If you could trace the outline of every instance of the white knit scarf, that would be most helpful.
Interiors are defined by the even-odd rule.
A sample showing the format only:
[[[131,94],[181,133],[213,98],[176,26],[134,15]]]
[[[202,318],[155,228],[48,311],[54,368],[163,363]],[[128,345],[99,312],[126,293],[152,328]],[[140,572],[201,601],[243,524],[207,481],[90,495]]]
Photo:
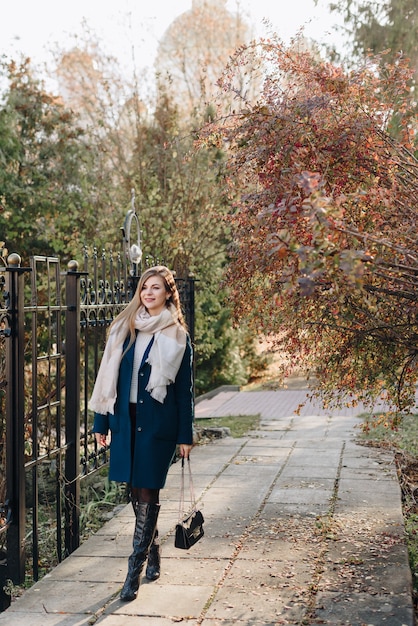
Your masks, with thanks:
[[[167,385],[174,382],[184,354],[186,345],[186,332],[178,321],[178,316],[175,305],[171,304],[158,315],[152,317],[142,305],[138,310],[134,327],[140,331],[154,335],[154,341],[151,347],[147,361],[151,367],[150,379],[146,388],[154,399],[163,403],[167,393]],[[100,414],[113,413],[117,395],[117,383],[120,364],[123,352],[123,345],[127,335],[126,329],[116,322],[112,327],[106,344],[89,405],[90,409]]]

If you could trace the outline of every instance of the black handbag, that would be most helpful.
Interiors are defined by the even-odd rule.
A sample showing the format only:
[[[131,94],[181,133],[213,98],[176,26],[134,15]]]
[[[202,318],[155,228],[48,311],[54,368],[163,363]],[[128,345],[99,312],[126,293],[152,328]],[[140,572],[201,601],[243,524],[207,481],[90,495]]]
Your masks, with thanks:
[[[181,487],[179,510],[179,519],[175,529],[175,547],[181,549],[187,550],[200,540],[204,535],[204,531],[203,527],[204,519],[201,511],[196,508],[196,504],[193,485],[190,463],[190,459],[188,459],[188,468],[191,508],[191,512],[185,514],[184,501],[184,485],[185,481],[184,474],[184,456],[182,460]]]

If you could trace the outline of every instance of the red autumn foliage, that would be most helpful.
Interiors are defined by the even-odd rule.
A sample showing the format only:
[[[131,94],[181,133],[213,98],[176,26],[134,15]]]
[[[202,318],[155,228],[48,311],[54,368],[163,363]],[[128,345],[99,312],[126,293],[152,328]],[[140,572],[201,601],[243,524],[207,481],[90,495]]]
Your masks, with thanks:
[[[278,40],[259,42],[239,51],[222,79],[222,89],[233,90],[235,68],[243,65],[265,67],[264,87],[257,102],[203,129],[201,139],[227,148],[229,155],[229,181],[237,201],[231,213],[232,238],[228,278],[236,319],[247,319],[257,334],[274,336],[277,350],[288,356],[285,374],[293,367],[307,372],[325,403],[340,403],[361,400],[370,403],[383,396],[399,411],[414,406],[418,348],[418,238],[417,234],[418,162],[413,152],[416,136],[409,83],[410,72],[401,57],[378,73],[383,59],[369,58],[359,70],[347,72],[307,51],[285,46]]]

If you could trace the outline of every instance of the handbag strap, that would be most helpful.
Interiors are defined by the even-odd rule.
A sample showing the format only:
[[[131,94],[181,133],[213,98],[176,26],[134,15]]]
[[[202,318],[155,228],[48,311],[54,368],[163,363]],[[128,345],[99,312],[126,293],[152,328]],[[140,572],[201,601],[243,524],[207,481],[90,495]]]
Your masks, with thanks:
[[[181,481],[180,495],[179,508],[179,520],[181,521],[186,513],[185,508],[185,472],[184,467],[185,461],[183,456],[182,458]],[[188,475],[190,495],[191,510],[196,510],[196,503],[190,462],[190,458],[187,459],[188,465]]]

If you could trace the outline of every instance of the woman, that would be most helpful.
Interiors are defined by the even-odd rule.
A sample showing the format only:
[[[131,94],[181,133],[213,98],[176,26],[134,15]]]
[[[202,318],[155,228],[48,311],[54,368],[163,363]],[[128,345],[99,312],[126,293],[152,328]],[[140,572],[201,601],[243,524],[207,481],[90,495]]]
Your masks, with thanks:
[[[139,586],[139,579],[145,562],[148,558],[146,577],[154,581],[160,576],[160,551],[158,539],[157,521],[160,507],[159,492],[164,485],[178,443],[180,456],[189,458],[193,440],[193,407],[192,349],[180,305],[179,294],[172,274],[165,266],[156,266],[145,271],[141,277],[133,299],[112,323],[89,406],[95,412],[93,432],[99,445],[104,447],[109,429],[111,433],[109,479],[129,484],[136,519],[133,540],[133,551],[128,560],[128,573],[119,598],[125,601],[135,600]]]

